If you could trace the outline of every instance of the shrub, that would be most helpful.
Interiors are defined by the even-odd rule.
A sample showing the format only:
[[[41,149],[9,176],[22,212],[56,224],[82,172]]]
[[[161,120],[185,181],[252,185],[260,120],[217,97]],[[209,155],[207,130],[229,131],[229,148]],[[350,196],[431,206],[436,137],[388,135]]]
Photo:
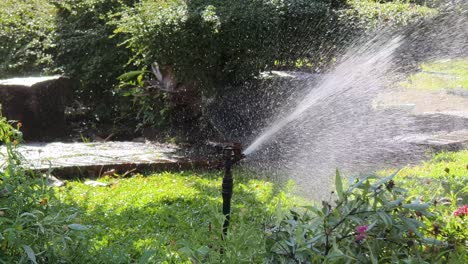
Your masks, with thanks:
[[[385,27],[398,27],[405,26],[431,16],[435,15],[437,11],[424,5],[419,5],[400,0],[392,1],[387,1],[359,0],[349,0],[349,8],[343,9],[339,11],[340,15],[340,20],[344,23],[348,24],[355,31],[360,32],[373,31]]]
[[[262,71],[280,68],[290,69],[304,66],[311,71],[320,70],[334,61],[335,52],[351,40],[353,35],[378,28],[384,24],[405,24],[430,14],[433,9],[400,1],[382,3],[374,1],[317,0],[313,1],[295,0],[237,0],[233,1],[205,0],[186,1],[178,0],[80,0],[16,1],[2,1],[0,19],[6,26],[0,30],[1,55],[7,59],[0,63],[0,76],[63,72],[67,75],[81,81],[82,87],[75,92],[78,100],[93,108],[97,121],[133,120],[136,116],[142,125],[162,126],[186,118],[173,126],[189,128],[202,123],[206,99],[223,93],[228,85],[237,85],[255,77]],[[140,87],[115,91],[118,76],[131,70],[140,70]],[[168,93],[155,89],[155,76],[150,71],[152,62],[157,62],[171,87],[176,92]],[[121,93],[132,97],[122,98]]]
[[[65,210],[56,210],[54,192],[46,185],[47,179],[37,176],[33,173],[25,170],[21,165],[21,158],[16,148],[21,136],[17,129],[13,129],[5,119],[0,116],[0,143],[4,144],[6,164],[0,168],[0,263],[52,263],[73,262],[73,252],[79,245],[76,231],[88,229],[76,222],[78,213],[71,207]]]
[[[465,249],[467,235],[462,226],[467,217],[450,215],[446,221],[441,222],[440,212],[431,210],[431,203],[423,203],[417,199],[408,200],[407,190],[399,187],[399,182],[393,179],[394,175],[382,179],[363,178],[350,185],[349,189],[344,190],[339,173],[337,171],[336,182],[336,189],[337,199],[336,203],[324,202],[321,210],[316,207],[307,207],[305,211],[293,211],[280,219],[268,230],[269,234],[268,249],[272,256],[270,260],[282,263],[288,262],[305,263],[318,263],[324,261],[334,263],[354,262],[363,263],[397,262],[420,263],[443,263],[461,261],[467,257]]]
[[[328,27],[316,27],[320,23],[324,24],[328,23],[329,16],[334,14],[330,10],[329,1],[272,1],[254,0],[218,1],[199,0],[195,1],[143,1],[122,12],[117,20],[113,22],[117,27],[115,33],[126,40],[122,43],[131,50],[133,65],[143,71],[133,76],[141,80],[139,88],[124,89],[128,95],[133,95],[142,110],[143,125],[155,125],[144,120],[169,120],[165,116],[170,115],[169,123],[175,123],[174,127],[190,129],[194,127],[204,127],[204,98],[209,98],[223,93],[224,88],[230,84],[238,84],[257,76],[260,71],[270,69],[280,60],[282,65],[295,63],[296,58],[305,57],[321,45],[325,45],[325,34]],[[149,66],[154,62],[158,63],[164,78],[169,79],[162,88],[164,92],[156,88],[158,83]],[[301,39],[308,39],[314,43],[300,48]],[[195,136],[194,132],[189,132],[190,137]]]
[[[51,0],[57,10],[56,21],[57,25],[55,42],[57,46],[55,57],[56,64],[61,66],[64,72],[71,77],[81,81],[81,88],[76,91],[77,99],[86,105],[92,107],[97,117],[97,121],[108,121],[116,117],[123,108],[127,107],[127,102],[118,99],[113,91],[117,82],[117,77],[125,71],[125,66],[130,56],[126,49],[117,45],[124,40],[118,37],[110,38],[115,27],[107,23],[113,14],[135,1],[126,0]]]
[[[39,0],[20,1],[12,0],[2,0],[0,3],[0,37],[0,59],[0,78],[23,76],[31,74],[48,73],[53,73],[58,70],[54,67],[53,56],[55,49],[54,37],[55,27],[55,9],[47,2]]]
[[[128,89],[127,95],[132,95],[141,103],[143,119],[153,120],[160,112],[169,113],[163,109],[171,108],[177,111],[169,111],[176,120],[185,115],[176,109],[185,104],[184,113],[190,114],[197,125],[203,117],[205,98],[211,98],[224,93],[226,86],[236,86],[256,76],[262,71],[280,68],[292,69],[306,65],[309,70],[319,70],[330,64],[338,51],[350,41],[355,34],[374,30],[386,24],[404,25],[425,16],[432,11],[428,8],[401,2],[384,4],[368,1],[305,1],[299,0],[277,1],[255,0],[217,1],[210,0],[184,1],[142,1],[120,13],[114,22],[117,36],[122,35],[125,41],[121,43],[131,50],[133,66],[142,70],[132,79],[141,87]],[[158,81],[150,66],[154,62],[158,63],[163,80]],[[165,94],[163,99],[167,104],[161,104],[161,91],[154,88],[162,86]],[[152,105],[152,97],[157,104]],[[140,82],[135,81],[138,77]]]
[[[327,19],[326,15],[330,15],[328,1],[269,1],[255,0],[217,1],[200,0],[196,1],[143,1],[122,13],[121,19],[116,22],[118,27],[116,33],[125,34],[125,43],[134,55],[134,63],[142,69],[157,61],[161,66],[171,66],[179,82],[194,84],[206,89],[213,88],[214,84],[242,81],[273,65],[277,55],[284,56],[295,50],[291,48],[300,37],[304,38],[306,32],[312,38],[319,38],[321,32],[314,24]]]

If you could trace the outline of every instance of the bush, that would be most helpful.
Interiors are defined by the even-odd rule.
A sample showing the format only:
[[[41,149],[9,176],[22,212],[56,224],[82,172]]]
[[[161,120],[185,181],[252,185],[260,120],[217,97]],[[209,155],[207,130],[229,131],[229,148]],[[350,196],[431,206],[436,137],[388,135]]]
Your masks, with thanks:
[[[20,140],[21,134],[10,126],[4,118],[0,116],[0,143],[4,144],[6,164],[0,168],[0,263],[54,263],[73,262],[73,251],[78,249],[79,243],[76,232],[88,228],[77,223],[78,212],[71,207],[65,210],[56,210],[54,193],[47,185],[45,178],[38,177],[33,173],[22,168],[20,154],[16,151],[16,147]]]
[[[432,203],[424,203],[415,198],[410,200],[405,189],[399,187],[399,182],[393,179],[394,175],[381,179],[364,178],[350,185],[349,190],[344,190],[338,171],[336,177],[336,192],[338,200],[333,204],[329,202],[323,202],[323,207],[319,209],[315,207],[307,207],[305,211],[293,211],[285,216],[278,218],[278,222],[269,229],[269,243],[268,249],[272,256],[270,260],[280,263],[318,263],[324,261],[334,263],[354,262],[363,263],[398,263],[402,262],[413,263],[464,263],[468,257],[466,253],[467,232],[463,228],[468,215],[463,208],[458,209],[456,214],[442,217],[443,211],[433,210]]]
[[[82,87],[76,91],[77,99],[94,109],[95,121],[133,120],[136,116],[141,125],[162,126],[172,123],[174,127],[187,129],[203,123],[205,98],[210,98],[223,93],[228,85],[235,86],[255,77],[262,71],[281,68],[292,69],[305,66],[310,71],[319,70],[332,63],[337,51],[352,39],[353,35],[378,28],[384,24],[405,24],[430,14],[433,9],[400,1],[382,3],[374,1],[317,0],[313,1],[297,0],[237,0],[233,1],[205,0],[186,1],[178,0],[80,0],[16,1],[2,1],[0,19],[6,26],[0,29],[1,55],[7,59],[0,63],[0,76],[23,75],[34,73],[52,73],[61,72],[81,81]],[[134,77],[139,79],[140,88],[134,85],[129,89],[115,90],[120,74],[135,70],[142,70]],[[163,93],[159,88],[150,66],[154,61],[158,63],[164,78]],[[132,96],[123,99],[120,94]]]
[[[200,0],[196,1],[143,1],[122,13],[121,19],[116,22],[118,27],[116,33],[125,34],[125,44],[132,50],[135,65],[145,69],[155,61],[162,66],[171,67],[179,82],[192,84],[206,90],[216,85],[242,81],[273,65],[277,55],[284,56],[294,51],[290,45],[296,45],[298,38],[304,38],[306,33],[312,38],[319,38],[322,32],[313,25],[327,19],[326,15],[330,15],[328,1],[269,1],[255,0],[217,1]]]
[[[126,39],[122,43],[131,50],[133,66],[142,70],[134,76],[134,84],[139,83],[140,87],[127,91],[142,103],[142,116],[156,117],[168,107],[176,110],[170,112],[175,120],[189,112],[196,125],[203,118],[204,98],[211,98],[224,93],[227,86],[236,86],[257,76],[262,71],[281,68],[291,69],[301,65],[307,65],[309,71],[319,70],[330,64],[338,51],[353,39],[354,34],[375,30],[385,24],[404,25],[425,16],[432,11],[428,8],[399,2],[383,4],[369,1],[305,1],[299,0],[279,1],[249,0],[223,1],[204,0],[190,1],[159,1],[141,1],[132,8],[124,10],[113,23],[117,26],[116,33]],[[162,77],[158,81],[150,65],[158,62]],[[158,87],[166,91],[164,100],[168,105],[160,104],[161,92]],[[175,106],[185,105],[190,105],[180,112]],[[152,104],[152,95],[157,104]],[[154,112],[147,114],[148,108]]]
[[[128,95],[133,95],[142,108],[143,125],[155,125],[144,120],[169,120],[175,127],[187,130],[194,127],[202,127],[207,130],[203,114],[206,101],[202,98],[210,98],[222,93],[227,85],[242,83],[256,76],[262,71],[273,68],[279,60],[283,66],[295,63],[296,58],[306,57],[321,45],[326,45],[325,41],[327,27],[316,27],[320,23],[325,24],[333,14],[330,10],[329,1],[271,1],[255,0],[217,1],[200,0],[196,1],[143,1],[122,12],[115,22],[117,35],[123,36],[125,40],[122,44],[131,50],[133,65],[141,70],[141,74],[133,75],[143,80],[138,88],[124,89]],[[150,66],[156,61],[159,66],[164,80],[158,82]],[[300,48],[303,39],[311,40],[312,44]],[[195,136],[194,132],[188,132],[190,137]],[[169,112],[170,118],[165,118]],[[165,103],[161,104],[161,98]]]
[[[360,33],[378,30],[378,29],[388,27],[400,27],[405,26],[436,14],[436,10],[423,5],[419,5],[400,0],[383,2],[368,0],[349,0],[349,8],[343,9],[339,11],[340,19],[342,22],[347,24],[355,31]]]
[[[55,10],[53,6],[41,0],[18,1],[14,0],[2,0],[0,3],[0,37],[0,69],[0,78],[13,77],[44,73],[54,73],[58,70],[54,67],[53,56],[55,49],[54,37],[55,27]]]
[[[126,49],[117,45],[124,40],[118,37],[111,38],[114,27],[107,23],[112,15],[134,1],[114,0],[51,0],[57,9],[56,28],[56,36],[55,40],[57,47],[55,58],[56,63],[62,67],[65,73],[71,77],[81,81],[81,88],[76,91],[77,99],[86,105],[92,107],[97,117],[97,121],[109,121],[117,116],[122,107],[127,107],[128,102],[120,101],[113,91],[117,82],[117,77],[125,71],[125,66],[130,56]]]

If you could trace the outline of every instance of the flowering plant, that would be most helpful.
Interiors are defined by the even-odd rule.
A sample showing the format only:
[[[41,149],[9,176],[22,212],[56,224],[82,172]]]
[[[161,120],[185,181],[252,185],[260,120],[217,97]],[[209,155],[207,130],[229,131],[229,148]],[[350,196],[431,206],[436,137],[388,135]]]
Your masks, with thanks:
[[[456,210],[453,213],[454,216],[464,217],[464,216],[468,215],[468,205],[463,205],[465,206],[460,207]]]
[[[53,190],[47,186],[47,180],[24,168],[21,163],[22,159],[20,154],[17,150],[17,146],[21,140],[20,125],[18,124],[16,129],[12,127],[10,122],[0,115],[0,145],[4,144],[5,151],[0,153],[6,162],[0,165],[0,263],[73,263],[72,256],[78,245],[78,232],[88,228],[75,222],[79,213],[73,207],[69,210],[59,210],[57,205]]]
[[[271,262],[320,263],[324,262],[343,263],[347,262],[360,263],[400,262],[415,263],[446,263],[461,258],[456,254],[463,254],[466,241],[451,241],[443,235],[442,226],[435,224],[438,212],[430,211],[432,205],[410,197],[407,190],[399,187],[397,182],[393,180],[396,173],[386,178],[368,177],[356,181],[344,190],[340,174],[337,170],[335,182],[337,201],[322,202],[322,209],[312,205],[295,209],[280,218],[267,229],[268,242],[267,249],[271,254]],[[457,215],[464,214],[466,209],[458,208]]]

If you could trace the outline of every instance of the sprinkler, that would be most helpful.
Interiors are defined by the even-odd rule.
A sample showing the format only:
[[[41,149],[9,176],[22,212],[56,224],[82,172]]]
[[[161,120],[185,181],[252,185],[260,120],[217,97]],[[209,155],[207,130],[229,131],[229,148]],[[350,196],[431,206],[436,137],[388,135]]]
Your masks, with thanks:
[[[233,193],[233,188],[232,165],[233,165],[243,159],[245,156],[242,152],[242,148],[240,143],[216,143],[210,142],[209,144],[215,147],[218,153],[221,153],[223,158],[224,171],[224,175],[222,183],[223,210],[223,212],[225,219],[223,225],[223,239],[227,234],[228,229],[230,222],[231,200]]]

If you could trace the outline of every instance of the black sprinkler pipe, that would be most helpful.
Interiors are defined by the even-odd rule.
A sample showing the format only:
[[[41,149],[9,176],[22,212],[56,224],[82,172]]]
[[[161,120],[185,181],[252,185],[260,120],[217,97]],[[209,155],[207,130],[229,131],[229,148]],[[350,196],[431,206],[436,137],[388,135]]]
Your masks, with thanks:
[[[217,149],[222,151],[223,156],[224,170],[224,176],[222,182],[223,213],[224,217],[223,230],[223,239],[227,234],[230,223],[231,205],[231,201],[233,193],[233,183],[232,166],[236,163],[244,158],[245,156],[242,152],[242,146],[238,143],[211,143],[211,145],[214,145]]]
[[[244,158],[246,156],[242,152],[242,146],[238,143],[232,143],[224,148],[224,175],[222,183],[223,210],[223,214],[225,218],[223,225],[223,238],[227,235],[230,223],[231,205],[231,201],[233,193],[233,185],[232,166],[236,163]]]
[[[223,213],[224,217],[223,229],[223,237],[227,236],[228,228],[230,223],[231,201],[233,193],[233,180],[231,168],[232,168],[233,162],[232,157],[231,159],[232,153],[231,155],[232,150],[227,149],[225,152],[224,175],[222,182]]]

